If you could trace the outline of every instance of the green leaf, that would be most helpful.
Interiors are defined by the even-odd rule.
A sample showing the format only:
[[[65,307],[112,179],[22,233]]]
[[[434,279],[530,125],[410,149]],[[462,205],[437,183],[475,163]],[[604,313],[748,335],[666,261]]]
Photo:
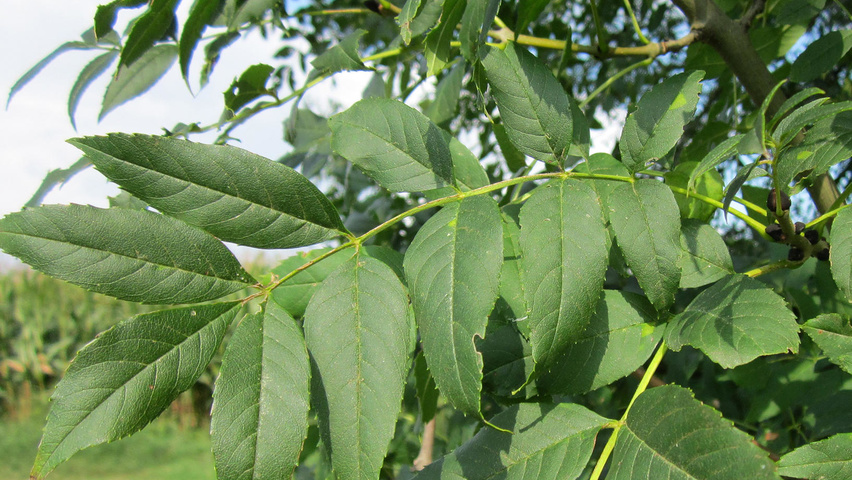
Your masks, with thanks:
[[[630,173],[623,164],[607,153],[597,153],[592,155],[587,161],[579,164],[575,167],[574,171],[578,173],[584,173],[602,175],[609,175],[626,177],[630,177]],[[584,181],[591,186],[597,195],[602,207],[604,218],[608,219],[610,212],[608,206],[608,199],[613,190],[624,182],[612,180],[591,179]]]
[[[749,37],[757,52],[766,65],[778,58],[783,58],[807,31],[806,27],[802,25],[787,25],[779,27],[770,26],[751,28],[749,31]]]
[[[824,9],[826,0],[789,0],[779,5],[777,9],[773,8],[773,12],[777,15],[777,19],[778,23],[784,25],[803,24],[807,24],[818,14]]]
[[[183,25],[183,29],[179,41],[179,62],[183,78],[188,83],[189,68],[192,57],[196,47],[204,31],[221,13],[225,4],[225,0],[195,0],[191,8],[188,16]]]
[[[312,403],[316,409],[324,444],[329,451],[333,468],[339,478],[377,478],[391,438],[400,408],[412,351],[411,322],[407,299],[403,286],[392,270],[380,261],[357,253],[324,281],[311,300],[305,314],[305,337],[312,361]]]
[[[411,28],[411,23],[417,15],[421,9],[421,0],[406,0],[406,1],[396,19],[397,24],[400,26],[400,35],[403,41],[406,45],[410,44],[412,35]]]
[[[461,20],[465,10],[466,0],[443,0],[443,9],[439,23],[430,31],[426,38],[425,53],[427,72],[427,76],[434,75],[442,70],[452,59],[451,48],[450,44],[452,40],[454,31],[458,24]]]
[[[503,223],[503,263],[501,268],[499,292],[502,298],[510,308],[516,321],[527,316],[528,312],[525,296],[525,275],[521,264],[522,254],[520,242],[520,229],[513,219],[505,212],[501,214]],[[525,322],[518,328],[528,337],[529,335],[529,322]]]
[[[583,471],[591,456],[597,433],[608,420],[579,405],[566,403],[556,404],[539,404],[526,403],[512,406],[491,419],[491,423],[512,432],[502,432],[492,428],[483,428],[470,440],[448,455],[428,466],[415,477],[419,480],[430,479],[467,479],[474,480],[498,478],[535,478],[539,480],[560,480],[577,478]]]
[[[617,186],[608,197],[610,223],[626,262],[632,270],[639,284],[654,306],[660,311],[667,310],[672,304],[680,282],[681,272],[679,264],[681,255],[680,238],[681,227],[678,206],[670,189],[660,182],[641,178],[634,183],[625,183]]]
[[[606,245],[606,232],[600,205],[592,188],[579,180],[565,179],[550,182],[536,189],[522,207],[520,213],[522,262],[526,302],[528,306],[532,351],[537,370],[543,371],[553,365],[556,359],[569,345],[578,340],[590,321],[602,292],[608,257]]]
[[[75,115],[76,109],[83,94],[91,83],[105,72],[119,54],[119,50],[110,50],[94,59],[83,68],[71,89],[68,102],[68,114],[72,126],[76,131]]]
[[[94,18],[94,34],[96,38],[100,39],[112,32],[115,24],[117,10],[125,8],[136,8],[148,4],[148,0],[115,0],[107,4],[98,6]]]
[[[792,148],[784,150],[779,157],[775,165],[776,181],[782,185],[787,185],[801,172],[808,172],[808,176],[815,177],[827,172],[830,167],[852,156],[852,111],[846,111],[833,116],[824,118],[818,121],[806,134],[802,143]]]
[[[528,25],[533,21],[536,20],[550,2],[549,0],[526,0],[528,1],[519,2],[517,8],[517,18],[515,31],[519,33],[525,33]]]
[[[727,213],[731,202],[738,191],[743,187],[746,182],[755,178],[764,177],[769,175],[767,171],[759,167],[759,161],[755,161],[746,165],[739,169],[734,179],[727,185],[724,199],[723,200],[723,210],[727,216]]]
[[[714,480],[770,479],[777,480],[774,464],[749,436],[733,427],[730,422],[722,418],[719,412],[695,400],[689,390],[673,385],[666,385],[647,390],[637,398],[626,420],[625,428],[619,431],[608,480],[634,480],[638,478],[668,478]]]
[[[824,90],[814,87],[809,87],[797,92],[785,100],[774,115],[768,126],[770,132],[774,132],[774,129],[780,121],[787,117],[791,110],[800,106],[800,104],[809,98],[815,96],[821,96],[826,94]]]
[[[35,207],[41,205],[43,199],[55,186],[64,184],[66,182],[77,173],[88,168],[92,163],[84,156],[79,159],[66,169],[55,169],[48,172],[37,190],[24,206],[27,207]]]
[[[85,50],[95,48],[95,46],[81,41],[73,41],[69,42],[65,42],[41,60],[17,80],[10,90],[6,104],[7,110],[14,95],[40,73],[49,63],[62,54],[74,50]]]
[[[456,138],[447,133],[445,136],[448,140],[448,144],[451,154],[453,162],[453,169],[456,187],[446,187],[439,189],[424,192],[424,196],[428,199],[433,199],[440,198],[455,194],[459,190],[464,191],[468,191],[489,185],[489,179],[485,170],[477,157],[463,144]]]
[[[834,68],[852,47],[852,29],[834,30],[818,37],[799,55],[793,63],[790,73],[790,80],[794,82],[803,83],[812,81]]]
[[[223,240],[259,248],[289,248],[314,244],[347,232],[334,207],[322,193],[303,176],[290,168],[244,150],[228,146],[207,145],[170,138],[142,135],[111,134],[105,137],[87,137],[70,140],[72,144],[84,151],[100,172],[123,188],[162,212],[204,229]]]
[[[427,108],[422,112],[435,124],[441,126],[449,123],[455,116],[458,111],[462,85],[466,67],[465,62],[459,62],[445,75],[437,85],[434,98]]]
[[[91,290],[125,300],[154,304],[175,304],[201,302],[218,298],[240,290],[255,282],[224,245],[212,236],[172,218],[150,212],[121,209],[106,210],[88,206],[72,205],[64,206],[53,205],[39,207],[8,215],[0,221],[0,248],[40,271]]]
[[[414,366],[415,386],[420,406],[420,422],[425,424],[434,418],[437,410],[437,404],[439,396],[439,392],[436,386],[435,381],[428,368],[425,357],[422,351],[416,356]]]
[[[807,322],[801,327],[820,348],[824,351],[831,361],[848,373],[852,373],[852,326],[848,320],[835,313],[825,313]]]
[[[632,173],[644,169],[647,163],[661,159],[672,149],[683,134],[683,128],[692,119],[702,87],[700,82],[704,75],[703,71],[694,71],[676,75],[655,86],[641,98],[635,111],[628,116],[619,143],[622,161]]]
[[[652,305],[644,297],[633,293],[609,290],[605,290],[587,327],[574,342],[559,356],[551,369],[536,380],[539,392],[554,395],[584,393],[609,384],[632,373],[650,357],[660,338],[660,331],[654,329],[653,325],[657,320],[657,313]]]
[[[778,473],[783,476],[814,480],[826,480],[852,478],[852,433],[841,433],[824,440],[814,442],[800,447],[782,456],[778,463]]]
[[[683,312],[669,322],[666,332],[666,341],[671,349],[677,351],[685,345],[690,345],[702,351],[712,360],[725,368],[732,368],[749,362],[760,356],[790,352],[797,353],[799,344],[798,327],[793,312],[788,309],[783,298],[757,280],[741,275],[732,275],[718,282],[698,295]]]
[[[139,315],[122,322],[100,335],[78,353],[51,397],[52,404],[31,476],[42,479],[59,464],[86,447],[120,439],[141,429],[159,415],[179,394],[193,385],[217,351],[229,324],[239,309],[239,302],[200,305]]]
[[[410,23],[410,34],[412,38],[420,36],[433,28],[440,19],[443,11],[443,0],[425,0],[419,9],[416,17]]]
[[[223,92],[225,108],[233,113],[237,112],[244,106],[260,97],[268,95],[274,96],[274,92],[266,87],[266,85],[274,71],[274,67],[266,64],[256,64],[249,67],[242,73],[238,79],[235,79],[225,92]]]
[[[714,169],[720,164],[730,158],[737,153],[737,149],[738,145],[745,135],[741,134],[728,138],[723,141],[704,156],[697,166],[690,172],[687,189],[692,190],[698,178]]]
[[[211,430],[212,447],[216,461],[217,477],[221,480],[251,478],[290,478],[298,461],[308,426],[310,375],[310,362],[301,329],[282,307],[271,301],[267,301],[263,312],[248,315],[243,319],[231,338],[223,358],[220,375],[216,381],[212,411]]]
[[[505,49],[490,47],[481,50],[482,62],[488,81],[491,86],[508,137],[521,152],[535,159],[556,165],[562,165],[570,147],[573,133],[572,109],[567,95],[548,67],[522,47],[510,42]]]
[[[695,288],[713,283],[729,275],[734,274],[734,268],[728,248],[720,234],[711,225],[695,220],[687,220],[682,224],[681,237],[681,246],[684,252],[679,263],[682,273],[680,281],[680,288]]]
[[[311,297],[324,280],[341,265],[353,256],[353,251],[348,249],[340,251],[321,261],[301,271],[284,282],[272,291],[272,298],[294,317],[302,317]],[[272,270],[272,273],[280,277],[288,274],[329,251],[329,248],[313,250],[296,255],[285,260]],[[394,270],[398,277],[402,277],[402,254],[387,247],[373,246],[361,247],[361,252],[383,261]]]
[[[830,253],[831,273],[838,287],[848,299],[852,299],[852,208],[844,208],[837,215],[833,222],[830,237]]]
[[[716,210],[716,207],[701,200],[684,195],[679,192],[673,192],[680,211],[681,217],[685,219],[697,219],[704,222],[709,222]],[[689,193],[696,193],[718,201],[723,199],[723,191],[724,181],[721,175],[713,168],[693,180]],[[699,162],[681,162],[674,169],[664,174],[665,184],[685,189],[690,187],[691,174],[699,166]]]
[[[499,286],[498,278],[503,258],[502,222],[496,201],[482,194],[446,206],[426,222],[416,235],[405,255],[404,268],[427,362],[441,392],[456,408],[466,413],[479,415],[483,360],[476,348],[476,337],[484,338],[487,320],[496,300]]]
[[[826,118],[834,116],[844,112],[852,110],[852,102],[849,101],[825,104],[829,98],[819,98],[808,103],[794,110],[785,118],[780,121],[773,132],[773,137],[779,146],[783,146],[789,143],[797,136],[801,129]]]
[[[483,390],[487,393],[498,397],[524,399],[536,395],[535,382],[527,383],[527,379],[532,375],[535,369],[531,348],[528,341],[529,327],[525,317],[518,317],[503,297],[498,299],[489,318],[484,340],[477,342],[477,347],[483,358]],[[501,283],[503,279],[504,270],[501,274]]]
[[[452,185],[454,179],[451,153],[443,134],[426,116],[401,102],[389,99],[372,98],[359,101],[349,109],[332,117],[328,122],[332,132],[332,146],[334,151],[350,161],[388,190],[395,192],[428,190]]]
[[[488,32],[500,7],[501,0],[466,0],[466,5],[461,22],[459,37],[461,44],[461,52],[464,58],[471,64],[475,63],[478,59],[478,54],[479,50],[485,43],[488,36]]]
[[[525,155],[516,148],[509,138],[505,126],[501,123],[492,123],[492,127],[501,153],[506,163],[508,169],[512,172],[517,172],[526,166],[526,160]]]
[[[351,71],[372,70],[372,68],[368,67],[362,62],[358,51],[360,38],[368,32],[362,29],[356,29],[337,44],[333,46],[313,60],[311,64],[316,70],[315,74],[324,75],[328,75],[342,71]]]
[[[134,22],[123,47],[119,61],[119,67],[129,67],[137,61],[142,59],[148,51],[152,49],[155,43],[164,37],[175,20],[175,9],[180,0],[152,0],[149,4],[148,9]]]
[[[120,105],[146,92],[168,71],[174,62],[177,54],[177,47],[172,44],[160,44],[148,49],[143,55],[130,66],[122,65],[106,89],[102,103],[102,107],[98,117],[100,122],[107,114]]]

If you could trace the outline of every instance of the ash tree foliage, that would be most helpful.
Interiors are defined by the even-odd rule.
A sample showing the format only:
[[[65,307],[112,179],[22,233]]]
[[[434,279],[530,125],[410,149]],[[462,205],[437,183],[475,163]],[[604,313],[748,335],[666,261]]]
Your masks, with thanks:
[[[185,19],[175,15],[179,0],[117,1],[98,6],[93,27],[37,64],[11,89],[10,98],[59,54],[77,49],[93,56],[70,88],[69,118],[94,78],[111,74],[100,117],[144,92],[173,66],[191,88],[203,87],[230,45],[256,30],[282,48],[239,74],[223,96],[223,116],[208,123],[186,119],[157,136],[123,133],[69,139],[84,155],[71,167],[52,172],[26,208],[0,220],[0,248],[43,272],[95,292],[163,308],[120,321],[81,350],[56,388],[32,472],[40,480],[79,450],[134,434],[156,417],[200,376],[224,341],[224,353],[213,397],[211,431],[217,478],[535,478],[852,479],[852,212],[847,206],[852,148],[852,14],[843,0],[502,1],[498,0],[431,0],[285,3],[271,0],[194,0]],[[90,165],[124,190],[111,207],[39,205],[45,192]],[[345,71],[364,71],[373,78],[356,104],[325,119],[301,99],[307,90]],[[276,111],[292,149],[274,161],[226,144],[261,111]],[[222,242],[264,249],[301,249],[265,274],[250,275]],[[590,153],[591,138],[620,111],[629,112],[611,153]],[[114,30],[117,14],[136,16],[124,33]],[[219,132],[213,145],[191,140],[203,132]],[[740,219],[721,235],[719,218]]]

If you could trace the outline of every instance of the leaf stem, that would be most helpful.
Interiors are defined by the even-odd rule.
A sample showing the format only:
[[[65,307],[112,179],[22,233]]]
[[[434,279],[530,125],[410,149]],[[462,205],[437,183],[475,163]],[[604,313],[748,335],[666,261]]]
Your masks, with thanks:
[[[753,269],[743,273],[745,275],[752,278],[787,268],[795,268],[801,265],[803,262],[795,262],[787,260],[782,260]]]
[[[700,200],[706,203],[717,207],[718,208],[724,208],[723,203],[715,199],[675,186],[669,185],[669,188],[674,192],[693,198]],[[765,238],[769,238],[765,231],[765,226],[758,221],[752,218],[746,214],[737,210],[729,210],[730,213],[744,221],[746,223],[753,229]],[[761,208],[743,200],[738,202],[749,208],[754,207],[759,210]]]
[[[830,220],[838,214],[842,210],[850,206],[847,204],[843,204],[843,205],[836,207],[806,224],[806,228],[815,228],[820,226],[824,223]],[[845,190],[843,194],[848,194]]]
[[[614,427],[612,433],[604,447],[600,457],[598,459],[589,480],[599,480],[605,466],[615,446],[618,434],[621,428],[625,425],[628,414],[635,401],[647,388],[650,382],[661,362],[667,350],[666,341],[662,341],[657,351],[649,364],[647,369],[627,407],[621,418]]]
[[[649,65],[654,62],[654,57],[650,57],[633,64],[623,69],[607,79],[607,80],[592,92],[584,100],[579,103],[581,109],[585,107],[594,98],[612,85],[616,81],[628,73],[638,68]]]
[[[631,5],[630,0],[624,0],[625,8],[631,19],[632,24],[634,29],[638,36],[641,42],[647,45],[651,42],[646,38],[642,32],[637,19],[635,15]]]

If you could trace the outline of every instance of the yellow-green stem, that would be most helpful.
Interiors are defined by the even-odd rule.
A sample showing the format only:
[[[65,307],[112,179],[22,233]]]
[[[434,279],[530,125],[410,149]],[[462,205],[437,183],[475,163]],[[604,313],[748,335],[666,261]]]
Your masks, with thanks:
[[[653,56],[633,64],[618,72],[614,75],[610,77],[602,84],[592,92],[584,100],[579,103],[580,108],[584,108],[589,102],[612,85],[616,81],[628,73],[638,68],[650,65],[654,60]]]
[[[650,42],[643,34],[637,20],[631,5],[630,0],[624,0],[625,8],[631,19],[632,24],[641,42],[645,44],[649,44]]]
[[[612,434],[603,449],[601,455],[598,459],[589,480],[599,480],[600,477],[611,454],[614,449],[619,431],[625,424],[629,412],[635,401],[646,389],[662,360],[667,350],[666,342],[663,341],[648,366],[627,408],[619,421],[614,427]]]
[[[715,199],[694,192],[690,192],[685,189],[678,187],[669,185],[669,187],[672,191],[704,202],[717,207],[718,208],[723,208],[724,204]],[[769,238],[765,231],[765,226],[756,220],[744,213],[737,210],[728,209],[729,213],[741,219],[762,236],[767,239]]]

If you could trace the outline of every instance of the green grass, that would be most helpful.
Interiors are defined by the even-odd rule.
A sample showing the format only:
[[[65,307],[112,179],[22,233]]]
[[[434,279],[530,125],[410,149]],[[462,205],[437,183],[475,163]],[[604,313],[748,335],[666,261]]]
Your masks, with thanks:
[[[180,428],[174,418],[159,418],[143,430],[132,436],[110,444],[95,446],[80,452],[61,465],[47,477],[51,480],[151,480],[214,480],[215,475],[208,431],[198,428]],[[0,480],[27,480],[37,449],[46,409],[40,407],[33,410],[37,412],[27,419],[17,421],[5,419],[0,424]]]

